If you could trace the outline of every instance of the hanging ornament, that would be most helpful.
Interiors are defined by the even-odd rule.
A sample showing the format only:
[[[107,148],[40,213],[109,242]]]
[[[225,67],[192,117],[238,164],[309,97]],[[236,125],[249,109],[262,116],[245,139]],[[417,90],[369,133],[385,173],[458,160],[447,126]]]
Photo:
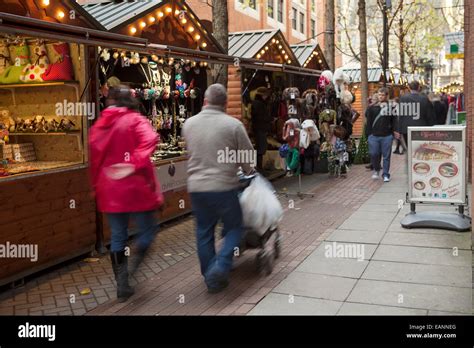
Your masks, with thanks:
[[[118,52],[114,52],[113,54],[113,58],[116,59],[120,58],[119,57],[119,53]]]
[[[100,57],[106,62],[110,60],[110,54],[108,49],[103,49],[101,53]]]

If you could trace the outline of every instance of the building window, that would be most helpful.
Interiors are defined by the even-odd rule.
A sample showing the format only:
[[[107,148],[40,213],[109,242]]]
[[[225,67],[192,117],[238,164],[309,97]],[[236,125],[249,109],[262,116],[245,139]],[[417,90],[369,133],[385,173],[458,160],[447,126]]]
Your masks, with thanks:
[[[300,31],[301,33],[305,33],[305,14],[300,12]]]
[[[283,16],[284,0],[276,0],[278,1],[277,13],[277,18],[278,22],[283,23]]]
[[[239,2],[243,4],[243,7],[249,7],[255,10],[256,10],[256,0],[239,0]]]
[[[316,11],[316,7],[315,0],[312,0],[311,3],[311,12],[315,13]]]
[[[268,13],[268,17],[274,18],[274,5],[273,0],[268,0],[267,9]]]
[[[313,39],[316,35],[316,23],[314,19],[311,19],[311,36]]]
[[[294,8],[292,8],[292,28],[295,30],[297,30],[297,10]]]

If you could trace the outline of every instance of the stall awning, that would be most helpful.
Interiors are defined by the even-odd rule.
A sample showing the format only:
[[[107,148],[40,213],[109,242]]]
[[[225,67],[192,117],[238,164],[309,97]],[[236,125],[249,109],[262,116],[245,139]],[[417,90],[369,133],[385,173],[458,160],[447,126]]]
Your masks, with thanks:
[[[262,30],[258,31],[253,31],[235,32],[229,34],[229,55],[247,59],[255,59],[264,62],[283,64],[291,66],[299,67],[300,65],[297,58],[280,30]]]
[[[291,47],[301,66],[319,70],[328,70],[329,66],[319,45],[320,44],[314,44],[312,45],[292,45]]]
[[[123,25],[133,19],[150,10],[154,10],[162,5],[162,1],[144,0],[146,1],[113,3],[115,2],[102,3],[87,5],[83,5],[83,8],[89,13],[91,17],[98,21],[105,29],[109,31],[115,28]]]
[[[87,5],[83,5],[84,10],[110,32],[144,38],[153,43],[219,53],[224,53],[223,48],[206,28],[188,5],[181,1],[144,0],[135,2],[110,2]]]
[[[33,18],[16,15],[8,13],[0,12],[0,32],[6,33],[12,35],[22,35],[57,40],[114,48],[118,46],[122,48],[128,48],[133,49],[136,45],[145,46],[149,43],[147,40],[125,36],[94,29],[79,27],[72,25],[62,24],[49,22]]]
[[[368,68],[368,83],[376,83],[383,82],[384,79],[383,74],[383,68]],[[344,73],[348,75],[352,83],[361,83],[361,70],[356,68],[352,69],[343,69]],[[398,72],[392,69],[392,70],[387,71],[388,77],[387,82],[398,84],[397,80],[398,78],[399,82],[401,77]]]
[[[206,61],[212,63],[217,63],[230,65],[235,63],[236,58],[239,58],[241,66],[256,69],[280,71],[284,71],[295,74],[310,75],[319,75],[320,71],[274,63],[266,62],[262,60],[242,58],[221,53],[209,52],[179,47],[149,43],[148,40],[99,30],[49,22],[32,18],[0,12],[0,32],[13,35],[23,35],[63,41],[67,42],[78,43],[115,49],[124,49],[144,53],[155,54],[173,57]]]
[[[53,23],[62,24],[66,24],[84,28],[104,30],[105,28],[96,20],[92,17],[74,0],[58,0],[36,1],[10,0],[8,1],[1,1],[1,6],[0,10],[5,13],[37,19]]]

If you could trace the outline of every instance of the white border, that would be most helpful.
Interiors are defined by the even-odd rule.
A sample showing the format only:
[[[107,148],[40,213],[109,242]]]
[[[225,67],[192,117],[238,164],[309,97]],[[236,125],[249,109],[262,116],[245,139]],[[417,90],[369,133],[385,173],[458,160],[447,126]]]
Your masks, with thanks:
[[[467,204],[466,198],[468,174],[466,170],[466,163],[467,159],[466,154],[466,140],[467,126],[457,126],[443,126],[421,127],[408,127],[408,200],[411,203],[457,204],[462,205]],[[462,181],[461,194],[462,199],[460,200],[439,199],[426,197],[424,198],[413,198],[413,186],[412,169],[413,165],[412,150],[412,142],[411,137],[413,131],[425,131],[429,132],[436,131],[462,131],[462,143],[461,166],[460,172],[464,177]]]

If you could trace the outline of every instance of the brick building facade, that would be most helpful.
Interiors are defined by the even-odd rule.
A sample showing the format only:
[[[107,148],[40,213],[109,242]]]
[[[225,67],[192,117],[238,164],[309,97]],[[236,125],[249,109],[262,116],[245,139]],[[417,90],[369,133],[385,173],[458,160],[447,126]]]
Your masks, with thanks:
[[[314,40],[309,39],[323,32],[325,25],[324,1],[318,0],[272,0],[268,1],[252,0],[228,0],[229,24],[229,32],[268,29],[280,29],[288,42],[293,45],[304,41],[307,43],[319,43],[320,47],[324,47],[324,34],[320,35]],[[210,6],[210,1],[196,0],[188,0],[186,1],[200,19],[209,22],[212,20],[212,10]],[[342,57],[336,51],[336,66],[340,66]]]
[[[472,164],[474,159],[472,150],[474,147],[473,129],[474,115],[473,109],[474,105],[474,65],[471,58],[472,54],[474,54],[474,40],[473,25],[472,21],[474,17],[474,5],[470,4],[467,4],[465,10],[464,26],[465,30],[465,49],[464,70],[465,74],[464,81],[465,101],[467,113],[468,139],[468,146],[470,158],[469,168],[472,175]],[[474,205],[471,204],[472,213],[474,214]],[[471,175],[470,181],[472,182],[472,177]],[[472,198],[474,195],[471,196],[471,200]]]

